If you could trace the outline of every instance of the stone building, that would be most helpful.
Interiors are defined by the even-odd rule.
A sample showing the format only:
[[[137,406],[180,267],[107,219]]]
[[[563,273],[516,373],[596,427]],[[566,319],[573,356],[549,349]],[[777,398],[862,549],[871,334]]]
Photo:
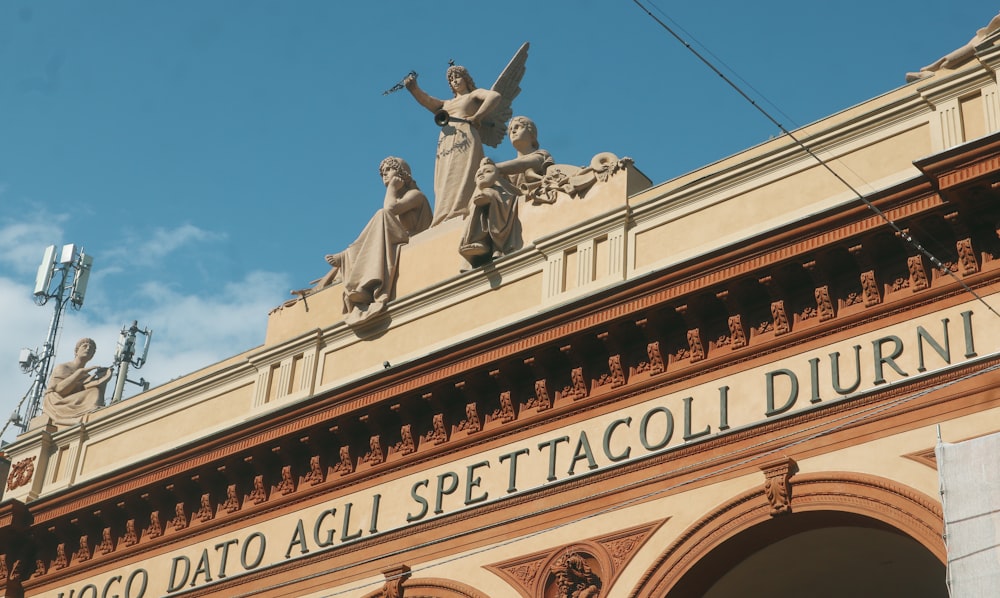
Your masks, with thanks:
[[[359,324],[345,321],[342,287],[334,282],[272,311],[264,345],[88,415],[76,426],[55,426],[43,415],[6,450],[10,466],[0,505],[0,596],[54,598],[171,596],[613,597],[792,595],[818,583],[833,595],[945,596],[946,557],[935,446],[1000,432],[1000,285],[1000,100],[997,83],[1000,49],[986,42],[961,64],[929,71],[904,86],[794,132],[835,174],[785,135],[654,187],[630,161],[601,153],[590,166],[549,170],[549,200],[520,203],[521,248],[477,268],[459,272],[463,219],[453,218],[415,235],[400,250],[394,294],[384,312]]]

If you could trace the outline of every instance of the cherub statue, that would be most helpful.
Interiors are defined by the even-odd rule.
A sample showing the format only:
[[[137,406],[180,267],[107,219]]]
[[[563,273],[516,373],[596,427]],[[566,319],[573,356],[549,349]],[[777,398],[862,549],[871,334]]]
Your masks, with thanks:
[[[509,181],[501,175],[495,163],[489,157],[483,158],[475,176],[477,188],[470,199],[470,215],[466,222],[466,228],[460,243],[459,253],[474,267],[493,260],[509,252],[520,242],[517,215],[517,191]]]
[[[106,385],[112,374],[111,368],[86,366],[96,353],[96,344],[91,338],[82,338],[75,344],[73,360],[55,366],[50,377],[43,399],[43,413],[49,416],[54,424],[61,425],[72,425],[80,422],[84,414],[104,405],[104,394]]]
[[[418,86],[416,73],[412,73],[404,79],[403,84],[417,102],[435,115],[435,120],[442,125],[438,143],[435,169],[433,226],[448,219],[468,215],[468,200],[475,188],[474,175],[484,155],[482,147],[483,142],[495,148],[503,139],[506,129],[505,123],[511,116],[511,103],[520,92],[519,85],[524,73],[529,43],[524,43],[490,89],[477,88],[465,67],[453,65],[447,69],[447,78],[454,97],[442,100],[429,95]]]
[[[430,204],[413,179],[409,165],[402,159],[390,156],[381,161],[379,170],[386,188],[383,208],[377,211],[355,241],[342,252],[325,256],[331,267],[330,272],[316,283],[315,289],[320,289],[342,279],[344,287],[344,310],[348,324],[361,322],[381,312],[393,295],[400,247],[408,242],[410,237],[428,228],[431,221]]]

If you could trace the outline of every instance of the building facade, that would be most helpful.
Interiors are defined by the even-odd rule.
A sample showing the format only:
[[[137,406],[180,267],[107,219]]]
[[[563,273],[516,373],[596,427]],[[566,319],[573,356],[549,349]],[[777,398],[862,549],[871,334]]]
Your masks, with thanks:
[[[345,321],[338,284],[281,305],[270,314],[265,345],[84,417],[78,426],[55,426],[42,416],[5,451],[10,464],[0,508],[0,596],[52,598],[182,596],[603,597],[607,596],[866,595],[945,596],[946,552],[934,449],[939,439],[954,442],[1000,432],[1000,146],[999,49],[986,45],[971,59],[795,131],[804,148],[785,136],[654,187],[629,160],[600,153],[589,167],[563,170],[581,184],[519,208],[525,246],[486,266],[458,273],[459,218],[417,234],[401,251],[395,297],[385,314],[356,327]]]

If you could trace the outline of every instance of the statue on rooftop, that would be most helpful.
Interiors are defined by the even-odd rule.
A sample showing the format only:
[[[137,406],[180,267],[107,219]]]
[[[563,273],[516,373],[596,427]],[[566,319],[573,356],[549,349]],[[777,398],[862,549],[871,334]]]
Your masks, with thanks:
[[[555,164],[550,152],[540,148],[538,140],[538,129],[533,120],[524,116],[516,116],[510,120],[508,127],[508,137],[517,153],[517,157],[497,164],[498,170],[508,178],[526,199],[530,199],[540,194],[543,180],[549,168]]]
[[[111,368],[86,366],[96,353],[96,344],[90,337],[78,340],[74,348],[74,360],[56,365],[53,369],[43,399],[43,411],[56,425],[73,425],[80,422],[84,414],[104,405],[104,393],[106,385],[112,374]]]
[[[460,243],[459,252],[468,262],[470,266],[475,267],[496,259],[516,248],[520,241],[517,214],[518,191],[505,177],[501,176],[496,164],[489,157],[483,158],[475,176],[477,188],[470,201],[470,214],[466,221],[466,228]]]
[[[381,161],[379,169],[386,191],[383,205],[370,220],[357,239],[343,251],[325,256],[332,269],[313,287],[318,290],[339,280],[343,282],[344,313],[349,324],[358,323],[383,311],[393,294],[400,248],[414,235],[427,229],[432,221],[429,201],[413,179],[409,165],[402,159],[390,156]]]
[[[441,126],[436,157],[434,188],[434,214],[432,226],[451,218],[468,215],[468,201],[475,189],[474,175],[484,155],[482,147],[483,142],[495,148],[503,139],[506,121],[511,115],[511,102],[520,92],[519,85],[525,71],[528,43],[524,43],[490,89],[477,88],[465,67],[453,65],[447,69],[447,78],[453,94],[452,99],[442,100],[431,96],[419,87],[416,74],[412,73],[404,79],[403,84],[417,102],[435,115],[435,120]]]
[[[920,71],[906,74],[906,81],[910,82],[931,76],[935,72],[941,69],[953,69],[969,61],[975,56],[976,48],[985,43],[996,40],[1000,35],[1000,14],[996,14],[986,26],[977,30],[975,34],[967,43],[932,63],[920,69]]]
[[[508,137],[517,152],[516,158],[496,164],[488,158],[484,158],[475,177],[477,188],[469,202],[470,215],[466,222],[466,229],[460,244],[459,252],[473,268],[520,248],[521,241],[517,215],[517,201],[522,195],[526,198],[539,189],[547,168],[553,165],[553,159],[547,151],[539,147],[536,124],[530,119],[522,115],[511,119],[508,126]]]

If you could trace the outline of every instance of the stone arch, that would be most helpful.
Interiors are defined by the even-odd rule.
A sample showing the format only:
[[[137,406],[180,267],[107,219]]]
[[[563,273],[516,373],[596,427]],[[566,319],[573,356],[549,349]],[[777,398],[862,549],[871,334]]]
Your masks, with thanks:
[[[911,537],[943,563],[946,559],[946,550],[943,539],[943,517],[939,503],[920,492],[885,478],[850,472],[827,472],[793,477],[791,506],[793,514],[812,513],[832,523],[849,518],[854,522],[866,520],[884,528],[890,528]],[[666,596],[697,564],[730,538],[772,519],[771,506],[761,487],[744,493],[719,506],[682,533],[650,568],[630,595],[635,597]]]

